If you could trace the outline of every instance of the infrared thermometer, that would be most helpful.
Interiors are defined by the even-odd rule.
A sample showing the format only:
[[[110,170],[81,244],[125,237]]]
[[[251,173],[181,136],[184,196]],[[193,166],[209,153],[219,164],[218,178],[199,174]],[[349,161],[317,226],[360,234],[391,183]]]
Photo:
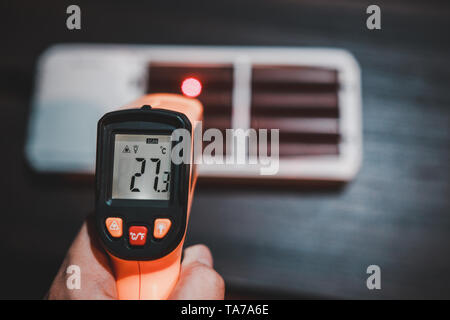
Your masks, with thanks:
[[[151,94],[143,97],[119,110],[105,114],[98,122],[97,135],[96,180],[96,228],[103,245],[110,256],[116,280],[118,299],[167,299],[178,280],[182,251],[197,177],[193,158],[195,126],[202,120],[203,108],[200,101],[174,94]],[[178,142],[173,140],[172,135],[176,129],[183,129],[189,133],[190,141],[183,142],[191,148],[182,148],[184,158],[191,161],[176,162],[172,161],[172,150],[186,135]]]

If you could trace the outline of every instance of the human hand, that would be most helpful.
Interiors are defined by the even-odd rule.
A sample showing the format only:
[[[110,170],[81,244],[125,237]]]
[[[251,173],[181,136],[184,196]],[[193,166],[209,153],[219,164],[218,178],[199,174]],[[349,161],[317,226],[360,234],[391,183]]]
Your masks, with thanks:
[[[98,299],[117,299],[116,283],[108,255],[101,246],[92,225],[89,219],[83,223],[82,228],[73,242],[47,294],[47,299],[81,299],[85,300]],[[185,249],[179,279],[169,298],[174,300],[219,299],[223,299],[225,288],[223,279],[213,268],[213,259],[210,250],[204,245],[195,245]],[[71,265],[76,265],[80,267],[81,273],[81,289],[69,289],[66,284],[68,276],[65,271]]]

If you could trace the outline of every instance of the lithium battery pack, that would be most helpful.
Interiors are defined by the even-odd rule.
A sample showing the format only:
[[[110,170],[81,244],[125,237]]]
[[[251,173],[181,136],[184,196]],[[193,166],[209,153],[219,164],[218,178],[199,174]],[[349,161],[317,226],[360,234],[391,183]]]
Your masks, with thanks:
[[[326,181],[346,182],[354,178],[361,164],[362,154],[361,99],[360,69],[352,55],[345,50],[324,48],[214,47],[123,45],[76,45],[66,44],[52,47],[43,53],[38,62],[33,101],[26,146],[26,156],[30,165],[37,171],[50,173],[93,174],[95,169],[95,141],[97,120],[104,114],[147,93],[175,93],[197,98],[204,106],[204,129],[215,128],[223,132],[227,129],[279,129],[279,169],[275,175],[261,175],[258,166],[229,164],[198,164],[199,177],[255,180]]]

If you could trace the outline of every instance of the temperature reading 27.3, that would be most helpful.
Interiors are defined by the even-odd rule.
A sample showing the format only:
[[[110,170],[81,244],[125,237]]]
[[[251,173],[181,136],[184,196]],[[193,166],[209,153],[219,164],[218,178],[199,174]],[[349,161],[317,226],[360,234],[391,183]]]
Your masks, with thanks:
[[[160,182],[161,164],[161,158],[150,158],[151,163],[155,163],[155,170],[154,175],[150,176],[154,178],[152,183],[154,191],[159,192],[168,192],[169,188],[170,178],[170,171],[164,171],[162,175],[162,187]],[[136,187],[136,180],[141,177],[145,182],[145,177],[143,177],[145,173],[146,164],[146,160],[143,158],[135,158],[136,161],[140,163],[140,171],[135,173],[131,178],[130,188],[131,192],[140,192],[140,189]]]
[[[170,197],[171,163],[170,155],[171,145],[171,136],[159,135],[116,134],[115,138],[113,178],[112,189],[112,199],[168,200]]]

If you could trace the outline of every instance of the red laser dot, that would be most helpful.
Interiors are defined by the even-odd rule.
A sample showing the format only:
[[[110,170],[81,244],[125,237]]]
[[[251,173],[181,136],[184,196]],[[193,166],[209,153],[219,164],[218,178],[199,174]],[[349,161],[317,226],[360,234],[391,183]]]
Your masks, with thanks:
[[[198,79],[190,77],[192,78],[187,78],[182,82],[181,89],[182,93],[187,96],[193,98],[199,96],[202,90],[202,85]]]

